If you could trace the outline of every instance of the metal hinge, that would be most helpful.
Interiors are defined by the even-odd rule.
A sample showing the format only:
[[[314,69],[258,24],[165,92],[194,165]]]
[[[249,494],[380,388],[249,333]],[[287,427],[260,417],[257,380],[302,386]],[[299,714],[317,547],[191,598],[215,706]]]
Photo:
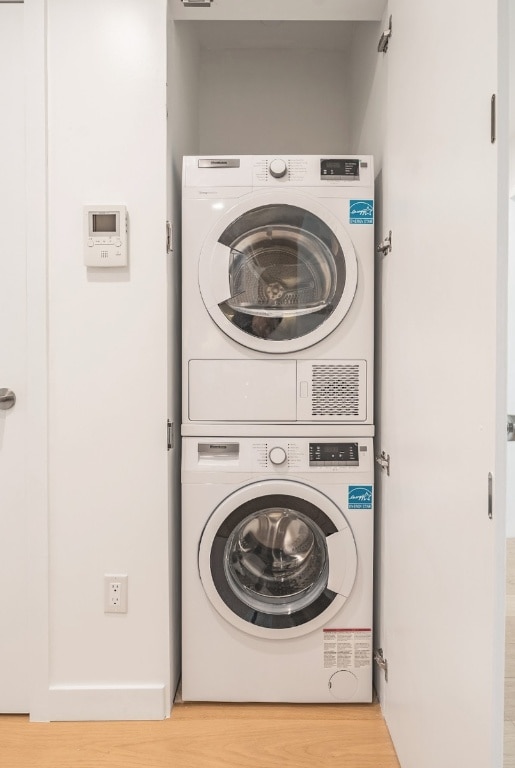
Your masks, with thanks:
[[[173,423],[169,420],[167,420],[167,450],[169,451],[173,449],[174,447],[174,427]]]
[[[496,94],[491,95],[491,144],[495,143],[496,139]]]
[[[507,419],[507,441],[515,441],[515,415],[508,414]]]
[[[191,7],[197,7],[204,6],[208,7],[211,6],[212,0],[182,0],[184,6]]]
[[[172,236],[173,232],[172,228],[172,224],[170,221],[166,221],[166,250],[167,254],[173,254],[173,245]]]
[[[382,468],[380,469],[386,470],[387,476],[390,476],[390,456],[383,450],[380,455],[375,458],[376,463]]]
[[[386,53],[387,51],[389,42],[392,35],[392,16],[390,16],[389,21],[389,25],[388,29],[384,30],[381,36],[379,41],[377,50],[381,53]]]
[[[388,234],[384,239],[377,247],[377,252],[382,253],[385,257],[392,249],[392,231],[390,230]]]
[[[374,656],[374,660],[378,667],[384,672],[385,676],[385,682],[388,682],[388,663],[384,656],[382,648],[380,648],[375,651]]]

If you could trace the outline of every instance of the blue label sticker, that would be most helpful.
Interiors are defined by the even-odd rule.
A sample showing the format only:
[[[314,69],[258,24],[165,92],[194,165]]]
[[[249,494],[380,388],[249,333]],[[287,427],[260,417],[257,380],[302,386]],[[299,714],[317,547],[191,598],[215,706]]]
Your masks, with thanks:
[[[349,217],[349,222],[352,224],[374,224],[374,200],[350,200]]]
[[[354,509],[372,509],[373,495],[373,486],[369,485],[359,486],[351,486],[348,487],[348,506],[349,510]]]

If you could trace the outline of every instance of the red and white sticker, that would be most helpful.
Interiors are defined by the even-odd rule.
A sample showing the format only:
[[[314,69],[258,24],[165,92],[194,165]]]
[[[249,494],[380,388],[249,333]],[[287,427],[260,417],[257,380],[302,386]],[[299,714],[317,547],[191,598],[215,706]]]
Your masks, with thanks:
[[[370,666],[372,661],[372,628],[325,628],[323,632],[323,645],[324,669],[357,669]]]

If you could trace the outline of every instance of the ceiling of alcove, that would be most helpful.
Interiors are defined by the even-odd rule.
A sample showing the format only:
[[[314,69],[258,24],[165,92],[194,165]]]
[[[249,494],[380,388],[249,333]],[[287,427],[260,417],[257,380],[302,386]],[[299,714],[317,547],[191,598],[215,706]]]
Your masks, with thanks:
[[[324,22],[302,21],[293,22],[279,21],[231,21],[212,21],[208,22],[175,22],[187,24],[189,29],[194,29],[202,48],[210,50],[235,49],[264,49],[269,48],[278,49],[318,49],[346,51],[350,45],[358,25],[367,24],[377,25],[379,22],[358,22],[340,21]]]

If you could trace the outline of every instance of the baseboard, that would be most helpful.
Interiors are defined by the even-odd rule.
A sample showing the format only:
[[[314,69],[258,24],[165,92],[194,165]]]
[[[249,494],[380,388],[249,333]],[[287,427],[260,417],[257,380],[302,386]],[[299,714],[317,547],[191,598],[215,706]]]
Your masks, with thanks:
[[[121,720],[160,720],[170,716],[170,703],[167,699],[166,685],[156,685],[154,686],[51,686],[49,692],[49,721],[98,721]]]

